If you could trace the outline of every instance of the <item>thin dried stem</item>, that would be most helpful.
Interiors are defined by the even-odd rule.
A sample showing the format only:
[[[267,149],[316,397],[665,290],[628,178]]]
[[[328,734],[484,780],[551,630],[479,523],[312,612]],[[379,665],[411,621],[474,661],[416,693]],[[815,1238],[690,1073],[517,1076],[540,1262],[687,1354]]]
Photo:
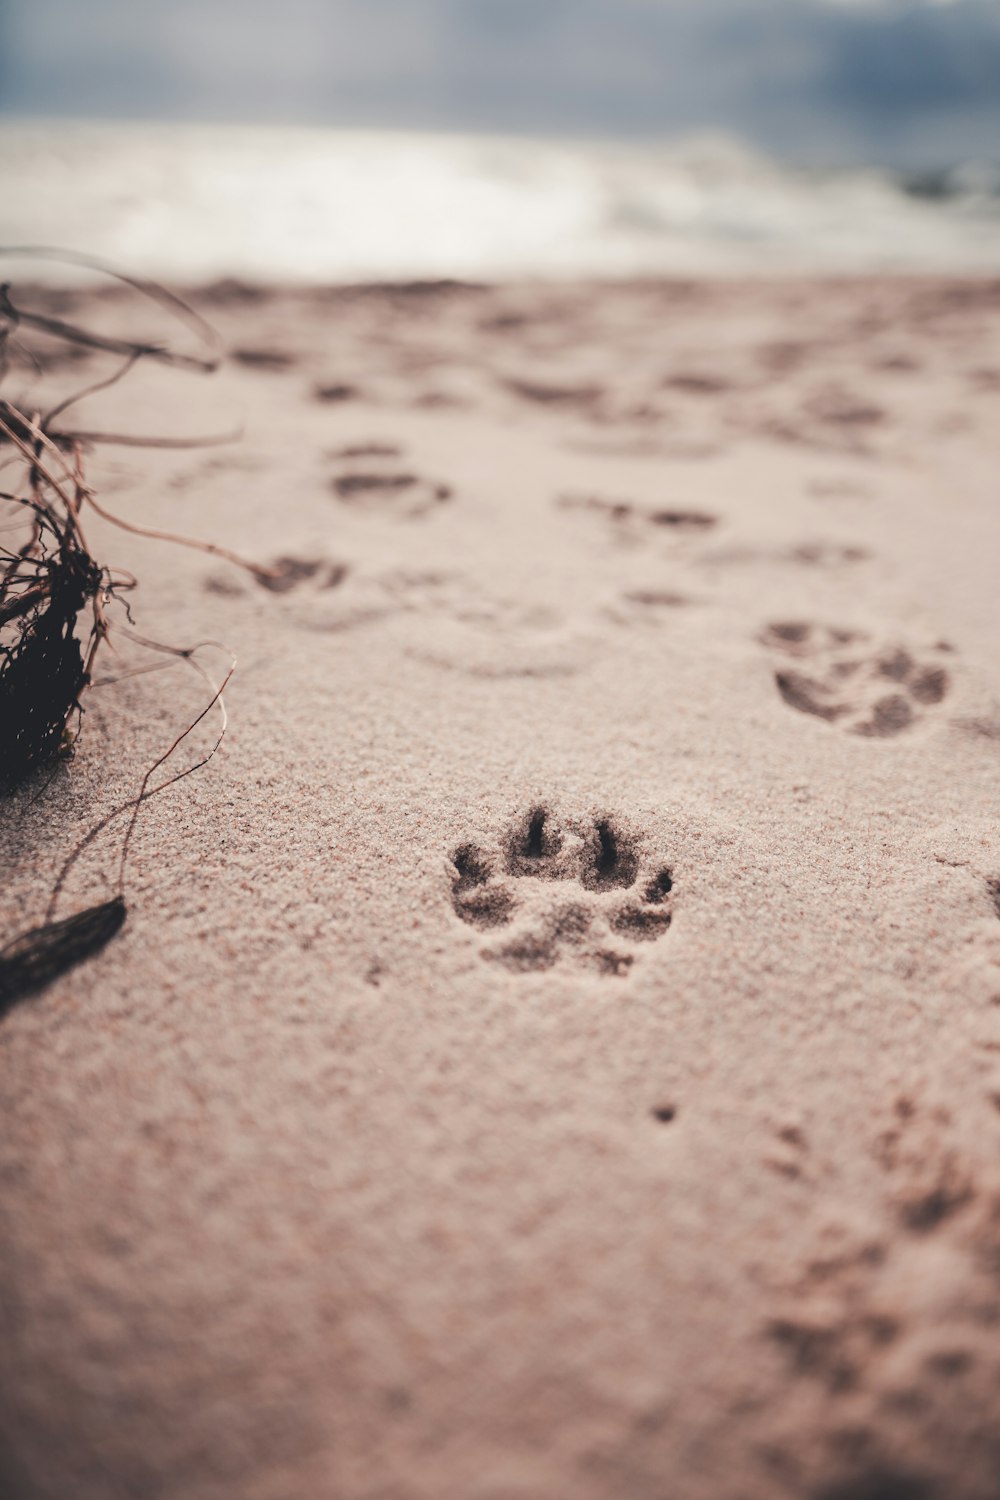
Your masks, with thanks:
[[[109,511],[97,502],[92,493],[88,491],[86,497],[89,504],[103,519],[128,532],[147,538],[179,545],[222,558],[247,571],[259,579],[277,577],[276,570],[252,562],[227,548],[217,544],[145,527],[129,522]]]
[[[92,827],[67,858],[57,876],[46,912],[45,923],[51,922],[65,882],[81,855],[110,824],[125,812],[132,811],[120,858],[118,889],[123,892],[126,859],[139,808],[144,803],[208,764],[221,747],[227,728],[227,722],[222,695],[235,670],[236,662],[235,656],[220,685],[215,689],[209,702],[145,773],[137,795],[120,804]],[[222,710],[222,722],[219,734],[208,753],[195,763],[151,788],[147,785],[155,773],[186,739],[218,702]],[[188,653],[179,650],[176,655],[183,657]]]

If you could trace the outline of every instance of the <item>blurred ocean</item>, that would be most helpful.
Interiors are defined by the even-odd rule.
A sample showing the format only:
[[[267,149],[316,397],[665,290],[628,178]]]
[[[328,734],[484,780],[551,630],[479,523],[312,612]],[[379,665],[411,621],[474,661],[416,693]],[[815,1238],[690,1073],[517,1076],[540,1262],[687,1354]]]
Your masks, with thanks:
[[[514,138],[316,129],[6,120],[0,123],[0,238],[5,245],[53,245],[105,257],[127,271],[188,283],[224,276],[309,282],[413,278],[849,271],[1000,270],[1000,164],[963,166],[905,178],[876,168],[819,171],[782,166],[729,137],[702,137],[667,145],[537,141]]]

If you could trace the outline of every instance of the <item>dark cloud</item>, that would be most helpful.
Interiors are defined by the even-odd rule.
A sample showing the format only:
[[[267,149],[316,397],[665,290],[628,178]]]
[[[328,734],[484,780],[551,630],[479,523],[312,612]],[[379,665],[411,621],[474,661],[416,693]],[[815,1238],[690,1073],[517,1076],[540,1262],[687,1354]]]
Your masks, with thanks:
[[[827,48],[824,87],[830,97],[877,118],[889,114],[908,115],[980,105],[1000,105],[1000,7],[911,6],[899,13],[879,13],[858,19],[851,27],[826,23]]]
[[[1000,137],[1000,0],[959,0],[944,6],[921,0],[871,0],[871,4],[836,5],[829,0],[280,0],[86,0],[0,0],[0,107],[24,113],[294,120],[598,134],[643,134],[721,126],[789,155],[832,159],[873,155],[918,160],[966,154],[995,155]]]

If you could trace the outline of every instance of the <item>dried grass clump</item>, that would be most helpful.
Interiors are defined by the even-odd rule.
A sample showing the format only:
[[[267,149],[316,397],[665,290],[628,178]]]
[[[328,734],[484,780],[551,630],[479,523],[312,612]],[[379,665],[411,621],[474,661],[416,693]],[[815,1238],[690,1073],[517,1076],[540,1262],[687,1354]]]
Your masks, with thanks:
[[[124,875],[129,842],[141,804],[207,762],[215,754],[226,726],[221,694],[232,673],[233,661],[219,684],[212,680],[196,656],[204,644],[183,648],[146,640],[127,628],[132,619],[125,597],[137,580],[100,563],[90,551],[83,525],[88,509],[126,530],[195,547],[243,566],[264,581],[271,571],[246,562],[224,547],[151,531],[108,512],[85,481],[84,452],[101,440],[140,445],[197,446],[177,439],[77,431],[66,425],[65,416],[78,401],[118,382],[143,359],[209,372],[219,364],[212,331],[192,309],[164,289],[112,273],[181,320],[211,349],[207,356],[178,353],[161,343],[108,337],[15,303],[9,285],[0,286],[0,383],[9,377],[14,357],[41,368],[24,336],[35,331],[62,344],[117,356],[113,371],[42,414],[0,396],[0,472],[14,470],[16,481],[0,491],[0,516],[9,513],[0,531],[0,796],[7,795],[71,750],[82,719],[82,700],[92,681],[95,659],[112,634],[110,610],[119,603],[117,631],[146,648],[171,655],[197,670],[211,692],[206,706],[147,771],[135,795],[103,816],[70,854],[56,880],[45,921],[0,949],[0,1012],[99,949],[119,930],[125,920]],[[118,890],[114,897],[57,922],[54,909],[71,866],[110,821],[131,813],[122,846]],[[155,774],[213,708],[220,714],[221,731],[207,755],[154,785]]]

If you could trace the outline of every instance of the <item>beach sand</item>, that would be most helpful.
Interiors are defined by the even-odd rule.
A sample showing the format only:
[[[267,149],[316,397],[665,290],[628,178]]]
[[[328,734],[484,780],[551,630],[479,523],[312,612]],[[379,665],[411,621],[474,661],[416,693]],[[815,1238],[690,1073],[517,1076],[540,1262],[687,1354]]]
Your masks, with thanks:
[[[87,522],[94,554],[137,575],[136,631],[181,647],[212,638],[237,654],[226,741],[214,762],[146,806],[132,842],[126,928],[100,955],[9,1012],[0,1025],[0,1493],[19,1500],[997,1500],[1000,1477],[1000,283],[978,280],[784,281],[358,288],[279,292],[225,282],[194,295],[234,356],[211,381],[147,366],[76,410],[81,428],[176,435],[244,429],[240,442],[194,451],[100,447],[87,462],[100,501],[132,522],[223,543],[283,573],[271,589],[223,560]],[[40,920],[59,862],[206,704],[206,683],[184,668],[119,677],[154,662],[122,636],[101,658],[75,759],[10,800],[2,831],[3,939]],[[121,820],[75,866],[59,909],[65,914],[114,891]],[[136,334],[147,314],[125,295],[71,292],[52,300],[82,324]],[[39,386],[60,395],[107,367],[53,346]],[[217,733],[210,715],[180,751],[194,761]],[[225,651],[200,653],[217,677]]]

